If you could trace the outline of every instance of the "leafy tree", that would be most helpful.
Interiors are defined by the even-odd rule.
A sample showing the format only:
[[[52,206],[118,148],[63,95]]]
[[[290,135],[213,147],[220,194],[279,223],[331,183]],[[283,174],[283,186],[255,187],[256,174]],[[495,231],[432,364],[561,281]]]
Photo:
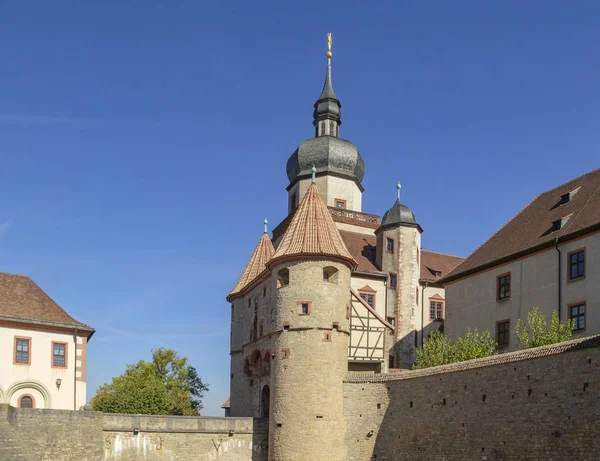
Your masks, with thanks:
[[[490,356],[495,354],[497,345],[488,329],[481,333],[476,329],[472,330],[469,328],[463,337],[459,337],[455,343],[450,342],[449,338],[441,332],[435,332],[431,334],[428,340],[424,343],[423,347],[417,349],[416,353],[417,357],[412,369],[420,369],[478,358]]]
[[[101,386],[91,402],[94,410],[103,412],[135,414],[180,415],[196,416],[200,414],[202,398],[208,387],[199,377],[195,368],[188,364],[188,358],[179,356],[174,350],[160,348],[152,351],[152,362],[141,361],[133,365],[127,365],[125,372],[119,376],[113,378],[111,383]]]
[[[561,323],[559,319],[557,310],[553,310],[549,326],[546,317],[540,310],[539,307],[535,307],[528,314],[526,323],[519,319],[514,331],[522,348],[524,349],[552,344],[568,340],[572,337],[573,329],[573,321],[569,320],[565,323]]]

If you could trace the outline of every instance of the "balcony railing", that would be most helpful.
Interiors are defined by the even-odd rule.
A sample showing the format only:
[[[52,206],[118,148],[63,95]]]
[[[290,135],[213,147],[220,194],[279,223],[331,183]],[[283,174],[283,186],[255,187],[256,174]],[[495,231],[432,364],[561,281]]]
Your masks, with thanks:
[[[380,225],[380,220],[379,216],[360,212],[332,207],[328,207],[335,221],[337,217],[341,220],[350,221],[357,221],[374,225]]]

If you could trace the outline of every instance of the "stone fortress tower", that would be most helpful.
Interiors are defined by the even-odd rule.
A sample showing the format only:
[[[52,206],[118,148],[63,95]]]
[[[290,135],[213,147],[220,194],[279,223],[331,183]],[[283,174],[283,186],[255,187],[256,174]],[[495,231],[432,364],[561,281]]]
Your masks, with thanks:
[[[324,87],[313,109],[315,137],[303,142],[287,161],[288,216],[273,230],[272,239],[268,236],[266,219],[264,232],[240,278],[227,298],[231,305],[231,361],[230,416],[269,417],[269,460],[344,459],[343,379],[348,372],[381,373],[395,367],[408,368],[413,363],[416,348],[430,332],[443,328],[444,289],[435,281],[461,262],[462,258],[421,250],[421,228],[411,210],[400,201],[400,185],[397,200],[382,217],[361,212],[365,164],[355,145],[340,138],[341,104],[333,90],[331,71],[331,52],[329,48]]]

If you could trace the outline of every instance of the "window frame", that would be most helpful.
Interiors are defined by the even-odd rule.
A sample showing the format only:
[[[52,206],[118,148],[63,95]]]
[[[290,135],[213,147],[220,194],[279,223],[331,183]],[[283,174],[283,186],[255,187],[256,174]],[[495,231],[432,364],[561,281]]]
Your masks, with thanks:
[[[300,309],[299,314],[301,316],[311,315],[312,311],[312,302],[310,301],[298,301],[297,304],[298,305]],[[307,311],[306,314],[303,310],[303,305],[307,305]]]
[[[390,288],[396,290],[397,288],[397,274],[393,273],[389,273],[390,283]],[[393,284],[392,282],[392,278],[395,280]]]
[[[358,290],[359,295],[363,301],[373,309],[377,308],[376,307],[376,296],[377,292],[366,287],[363,288]],[[372,298],[372,306],[368,301],[368,297],[371,296]],[[365,299],[364,297],[363,299],[363,295],[367,298]]]
[[[347,208],[347,201],[342,199],[334,198],[334,207],[337,209],[341,209],[346,210]],[[342,207],[337,207],[338,203],[342,204],[344,206]]]
[[[430,297],[432,298],[429,298],[430,304],[429,308],[430,316],[430,321],[443,321],[445,317],[445,300],[446,299]],[[437,304],[441,304],[441,317],[437,317],[437,311],[438,307]],[[431,316],[432,306],[435,302],[436,306],[434,308],[434,317]]]
[[[567,254],[568,280],[571,281],[575,281],[583,279],[586,277],[586,251],[585,247],[572,251]],[[580,262],[579,261],[574,264],[572,263],[571,258],[574,255],[581,254],[579,253],[583,253],[583,274],[572,277],[572,270],[573,266],[579,266]]]
[[[497,344],[497,348],[499,349],[503,349],[509,346],[510,344],[510,319],[506,319],[502,320],[496,321],[495,335],[495,339]],[[503,344],[499,344],[499,329],[500,325],[507,325],[506,336],[507,338],[507,342]]]
[[[496,281],[496,300],[499,301],[503,301],[511,298],[512,294],[512,279],[511,272],[507,272],[497,276]],[[509,278],[508,285],[508,295],[505,296],[500,298],[501,286],[505,286],[507,285],[500,285],[502,284],[500,282],[502,278],[506,278],[507,277]]]
[[[584,325],[583,328],[579,328],[573,329],[573,333],[580,333],[585,331],[587,326],[587,301],[578,301],[580,302],[570,303],[568,306],[569,319],[578,318],[583,317],[584,321]],[[581,307],[579,306],[584,306],[584,310],[583,314],[577,314],[574,318],[572,315],[572,308],[577,307]]]
[[[387,238],[386,243],[386,252],[393,254],[394,252],[394,245],[395,247],[394,239],[389,237],[385,237]],[[390,248],[390,242],[391,244],[391,251]]]
[[[31,365],[32,343],[32,338],[30,337],[20,336],[14,335],[13,352],[13,364],[18,365],[29,366]],[[17,344],[18,340],[28,340],[28,362],[21,362],[17,361]]]
[[[51,344],[51,368],[69,369],[68,368],[68,342],[58,341],[52,341]],[[54,360],[55,356],[54,351],[54,346],[56,345],[64,345],[64,348],[65,352],[64,357],[65,365],[63,366],[55,365]]]
[[[31,409],[35,409],[36,407],[36,401],[34,396],[30,394],[23,394],[18,398],[17,403],[17,407],[19,408],[23,408],[21,405],[21,403],[22,399],[26,397],[30,398],[32,402],[32,406]]]

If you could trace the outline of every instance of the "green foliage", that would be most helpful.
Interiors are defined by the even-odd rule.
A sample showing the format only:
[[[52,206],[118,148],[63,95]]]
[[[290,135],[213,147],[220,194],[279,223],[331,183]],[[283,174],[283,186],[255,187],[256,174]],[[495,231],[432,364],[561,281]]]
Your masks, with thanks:
[[[160,348],[152,351],[152,361],[148,362],[141,360],[136,364],[127,366],[123,374],[112,379],[111,383],[101,386],[91,402],[94,410],[98,411],[116,413],[137,414],[176,415],[196,416],[200,414],[202,398],[208,387],[199,377],[195,368],[189,365],[187,357],[180,357],[178,353],[170,349]]]
[[[491,356],[496,353],[496,343],[487,329],[481,333],[476,329],[472,330],[468,329],[463,337],[459,337],[455,343],[451,343],[447,336],[440,332],[435,332],[431,334],[428,340],[424,343],[423,347],[417,349],[416,353],[417,357],[412,369],[420,369],[478,358]]]
[[[558,314],[557,310],[553,310],[549,326],[545,315],[541,313],[539,307],[535,307],[528,314],[526,323],[519,319],[514,331],[522,348],[524,349],[552,344],[564,341],[571,339],[573,331],[573,321],[569,320],[565,323],[561,323],[558,318]]]

